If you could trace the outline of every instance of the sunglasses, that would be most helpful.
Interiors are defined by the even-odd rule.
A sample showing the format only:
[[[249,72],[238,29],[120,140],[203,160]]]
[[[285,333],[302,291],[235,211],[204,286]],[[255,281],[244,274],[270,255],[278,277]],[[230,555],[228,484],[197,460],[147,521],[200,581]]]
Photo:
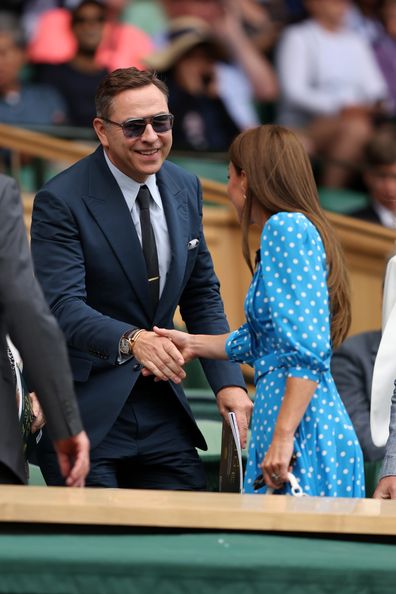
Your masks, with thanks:
[[[72,24],[76,25],[81,24],[91,24],[104,23],[105,21],[105,16],[89,17],[77,16],[72,20]]]
[[[110,124],[115,125],[121,128],[125,137],[128,138],[137,138],[143,135],[147,125],[150,124],[155,132],[159,134],[167,132],[173,128],[174,116],[169,113],[167,114],[160,114],[143,118],[132,118],[120,123],[114,121],[104,117],[101,117],[102,120]]]

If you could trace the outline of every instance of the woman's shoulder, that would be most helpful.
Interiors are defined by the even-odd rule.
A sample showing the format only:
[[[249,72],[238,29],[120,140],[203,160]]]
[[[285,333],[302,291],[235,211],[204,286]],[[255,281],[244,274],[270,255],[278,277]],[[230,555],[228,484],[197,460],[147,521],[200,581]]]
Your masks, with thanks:
[[[285,234],[302,231],[302,230],[306,231],[312,228],[315,229],[314,225],[311,222],[303,213],[297,212],[280,212],[271,216],[267,221],[263,229],[263,234],[275,234],[282,232]]]

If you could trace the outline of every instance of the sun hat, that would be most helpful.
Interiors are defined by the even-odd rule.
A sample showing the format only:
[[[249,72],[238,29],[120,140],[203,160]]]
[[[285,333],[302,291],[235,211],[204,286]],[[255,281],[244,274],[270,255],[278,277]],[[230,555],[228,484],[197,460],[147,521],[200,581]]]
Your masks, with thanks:
[[[220,59],[225,57],[225,49],[221,47],[217,40],[215,40],[208,24],[204,21],[195,17],[186,16],[173,19],[169,22],[167,34],[168,42],[165,46],[156,50],[151,54],[145,57],[144,61],[147,66],[158,71],[165,71],[169,69],[184,55],[196,46],[203,45],[210,46],[214,56]]]

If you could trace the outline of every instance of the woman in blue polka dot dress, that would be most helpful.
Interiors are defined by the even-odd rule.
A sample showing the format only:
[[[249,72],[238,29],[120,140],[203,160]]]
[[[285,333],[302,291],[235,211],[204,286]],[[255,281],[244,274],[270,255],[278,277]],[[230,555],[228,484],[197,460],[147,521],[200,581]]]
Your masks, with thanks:
[[[350,317],[349,294],[345,268],[339,245],[320,206],[310,163],[305,150],[295,134],[283,127],[270,125],[248,130],[239,135],[231,145],[228,194],[241,220],[244,256],[251,268],[248,241],[248,228],[253,222],[262,228],[261,243],[253,278],[245,302],[246,323],[230,335],[212,337],[162,330],[157,331],[171,337],[186,359],[198,356],[229,359],[251,364],[255,372],[256,395],[251,426],[252,430],[244,485],[245,493],[254,493],[254,480],[262,474],[266,483],[256,492],[263,493],[271,486],[277,494],[290,492],[287,474],[293,453],[293,472],[305,494],[318,496],[361,497],[365,496],[363,457],[354,429],[336,388],[330,372],[331,351],[344,339],[349,327]]]

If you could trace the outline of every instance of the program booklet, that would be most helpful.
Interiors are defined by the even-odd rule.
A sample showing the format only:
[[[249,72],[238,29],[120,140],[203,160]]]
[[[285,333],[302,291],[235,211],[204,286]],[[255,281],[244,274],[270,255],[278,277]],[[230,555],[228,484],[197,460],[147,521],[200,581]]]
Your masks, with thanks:
[[[243,475],[242,456],[239,432],[234,412],[228,413],[229,423],[223,420],[219,477],[219,492],[225,492],[242,493],[243,481]]]

